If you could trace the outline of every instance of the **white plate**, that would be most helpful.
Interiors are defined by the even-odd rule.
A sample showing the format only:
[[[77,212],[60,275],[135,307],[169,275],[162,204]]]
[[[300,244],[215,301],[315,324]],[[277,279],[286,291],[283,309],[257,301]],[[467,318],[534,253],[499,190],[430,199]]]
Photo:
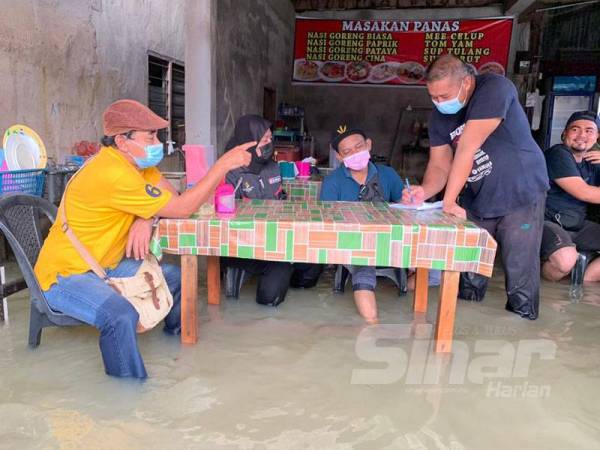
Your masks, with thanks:
[[[345,63],[341,62],[332,62],[328,61],[323,63],[320,68],[319,71],[321,79],[328,82],[339,82],[344,80],[345,78]],[[341,76],[336,78],[325,75],[322,70],[324,69],[327,64],[339,65],[342,69]]]
[[[369,83],[385,83],[392,80],[397,77],[397,71],[401,64],[397,62],[385,62],[372,67],[369,77]],[[386,77],[381,79],[376,79],[375,76],[379,70],[382,70],[384,66],[389,67],[392,71],[392,73]]]
[[[3,141],[6,163],[9,170],[24,170],[42,168],[46,168],[47,158],[45,146],[35,131],[23,125],[14,125],[8,129],[5,133]]]
[[[37,169],[39,162],[39,150],[34,140],[28,136],[19,134],[13,134],[7,139],[6,148],[6,157],[9,170],[16,170]]]
[[[359,61],[355,62],[351,62],[346,64],[346,70],[345,72],[347,80],[352,83],[364,83],[368,81],[369,79],[372,68],[372,66],[369,62],[365,61]],[[361,63],[366,66],[368,72],[366,76],[363,78],[357,80],[353,79],[349,76],[349,72],[351,68],[360,63]]]
[[[307,61],[304,59],[297,59],[294,63],[294,68],[293,79],[300,81],[316,81],[320,79],[320,74],[319,72],[320,66],[319,62],[313,61]],[[315,64],[316,68],[314,76],[310,77],[301,76],[298,72],[299,72],[301,66],[308,64]]]
[[[413,78],[407,77],[403,75],[398,74],[398,79],[404,84],[416,84],[420,82],[424,79],[426,70],[424,66],[417,62],[411,61],[407,62],[401,63],[399,69],[403,69],[408,70],[414,73],[418,74],[418,78]]]

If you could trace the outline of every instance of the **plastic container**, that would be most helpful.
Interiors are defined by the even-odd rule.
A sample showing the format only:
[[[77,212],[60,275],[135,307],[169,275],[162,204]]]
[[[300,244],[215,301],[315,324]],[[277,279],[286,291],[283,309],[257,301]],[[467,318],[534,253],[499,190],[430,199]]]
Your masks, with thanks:
[[[298,170],[298,177],[301,178],[309,178],[310,176],[310,171],[311,167],[310,163],[306,162],[296,161],[298,162],[295,162],[297,170]]]
[[[218,186],[215,192],[215,208],[216,212],[221,213],[235,213],[235,198],[234,187],[230,184],[223,184]]]
[[[0,171],[7,171],[8,169],[7,163],[4,152],[4,149],[0,148]]]
[[[46,169],[45,196],[51,203],[58,204],[60,201],[65,188],[68,181],[78,169],[71,167],[61,166],[63,167],[55,167]]]
[[[5,194],[11,192],[16,192],[29,194],[37,196],[41,196],[44,191],[44,186],[46,175],[45,169],[32,169],[28,170],[21,170],[0,172],[0,194]]]
[[[85,162],[86,158],[82,156],[78,155],[67,155],[65,159],[65,164],[69,166],[81,167]]]
[[[279,164],[281,177],[284,179],[294,179],[296,175],[296,167],[294,163],[285,161],[280,161]]]

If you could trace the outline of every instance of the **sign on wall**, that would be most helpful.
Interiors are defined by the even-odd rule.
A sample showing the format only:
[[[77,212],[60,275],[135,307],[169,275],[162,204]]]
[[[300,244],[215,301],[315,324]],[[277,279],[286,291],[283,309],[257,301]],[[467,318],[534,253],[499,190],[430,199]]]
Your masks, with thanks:
[[[293,81],[297,83],[343,84],[358,85],[368,84],[397,86],[408,85],[423,85],[426,67],[442,53],[451,53],[462,59],[479,73],[492,72],[504,75],[506,71],[512,28],[512,19],[507,18],[497,19],[403,21],[399,20],[342,20],[296,19],[294,54]]]

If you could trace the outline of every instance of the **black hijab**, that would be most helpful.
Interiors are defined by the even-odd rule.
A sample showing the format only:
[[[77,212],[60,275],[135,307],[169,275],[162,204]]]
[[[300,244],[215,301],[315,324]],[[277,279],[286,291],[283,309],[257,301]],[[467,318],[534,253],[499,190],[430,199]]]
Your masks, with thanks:
[[[236,123],[233,136],[229,139],[224,150],[228,151],[241,144],[252,141],[259,142],[265,133],[271,126],[271,122],[257,115],[244,115],[238,119]],[[251,163],[247,166],[246,171],[253,173],[258,174],[264,165],[270,161],[273,153],[273,144],[269,143],[261,148],[261,154],[259,157],[256,151],[256,145],[248,150],[252,155]]]

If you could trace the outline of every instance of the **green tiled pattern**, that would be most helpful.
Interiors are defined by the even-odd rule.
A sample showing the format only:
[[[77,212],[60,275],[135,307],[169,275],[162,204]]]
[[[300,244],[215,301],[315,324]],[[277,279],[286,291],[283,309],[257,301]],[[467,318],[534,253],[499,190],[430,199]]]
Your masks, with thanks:
[[[309,262],[327,264],[333,260],[347,264],[409,267],[417,263],[421,267],[449,270],[477,271],[488,275],[493,265],[495,243],[486,231],[458,218],[447,216],[438,211],[420,213],[390,209],[386,203],[297,201],[284,202],[280,201],[253,200],[236,203],[237,211],[233,216],[199,215],[191,219],[163,219],[151,243],[152,252],[160,257],[163,253],[180,253],[255,258],[257,253],[251,242],[262,242],[261,256],[293,262],[300,257],[304,261],[307,254]],[[472,245],[454,245],[460,231]],[[295,252],[296,246],[304,246],[301,253]],[[265,236],[253,236],[261,229]],[[166,236],[167,230],[175,235]]]

